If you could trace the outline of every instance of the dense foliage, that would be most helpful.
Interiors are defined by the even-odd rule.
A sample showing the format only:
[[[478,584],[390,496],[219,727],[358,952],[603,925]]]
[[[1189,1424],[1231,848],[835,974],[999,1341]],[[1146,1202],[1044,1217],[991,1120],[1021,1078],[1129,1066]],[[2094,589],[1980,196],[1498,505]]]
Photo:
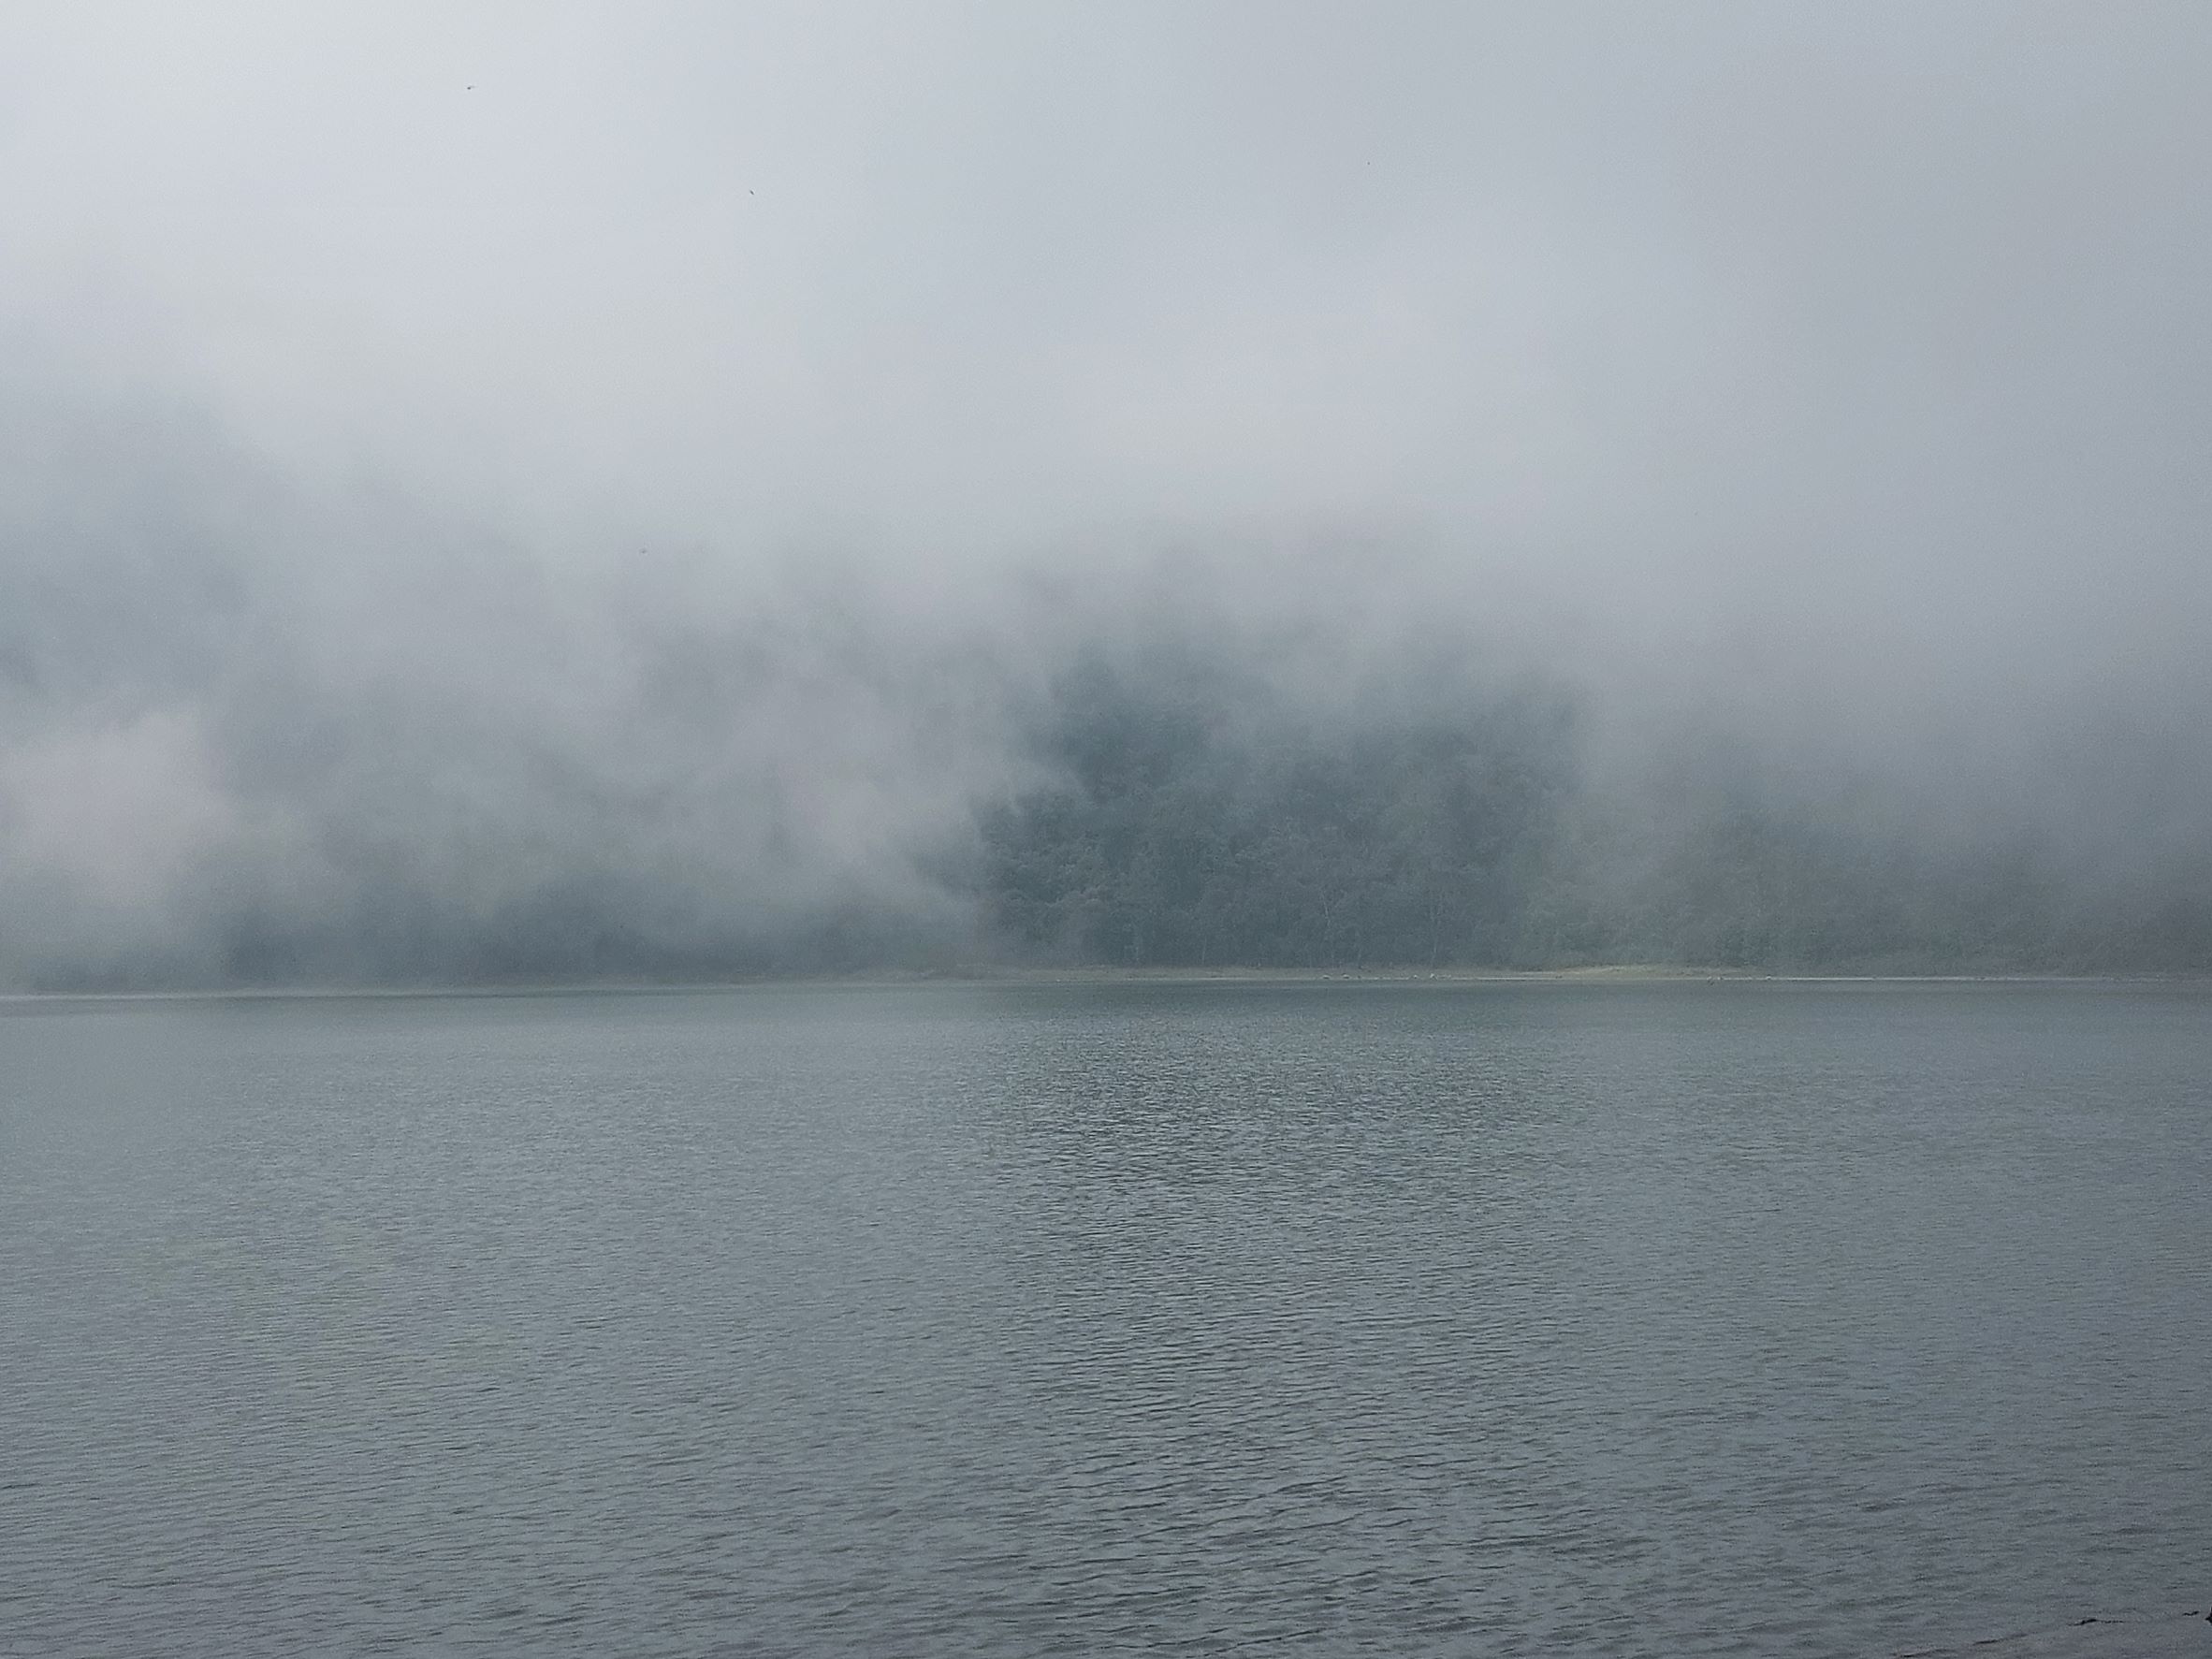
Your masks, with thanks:
[[[985,822],[982,899],[996,939],[1025,959],[1123,966],[1565,966],[1601,962],[1662,962],[1771,970],[1947,972],[2201,969],[2212,965],[2212,886],[2200,864],[2115,881],[2059,856],[2046,836],[1981,823],[1970,834],[1934,832],[1890,793],[1875,814],[1837,778],[1792,777],[1724,744],[1652,757],[1641,772],[1593,780],[1574,701],[1546,688],[1463,689],[1454,695],[1298,697],[1261,678],[1172,656],[1113,662],[1095,656],[1059,680],[1032,736],[1045,781],[993,812]]]
[[[1092,661],[1065,680],[1040,743],[1056,780],[999,811],[986,826],[990,906],[1003,933],[1034,953],[1102,963],[1311,966],[1338,963],[1519,961],[1542,953],[1543,856],[1556,839],[1573,748],[1565,706],[1533,695],[1390,722],[1299,716],[1250,687],[1190,666],[1138,676]]]

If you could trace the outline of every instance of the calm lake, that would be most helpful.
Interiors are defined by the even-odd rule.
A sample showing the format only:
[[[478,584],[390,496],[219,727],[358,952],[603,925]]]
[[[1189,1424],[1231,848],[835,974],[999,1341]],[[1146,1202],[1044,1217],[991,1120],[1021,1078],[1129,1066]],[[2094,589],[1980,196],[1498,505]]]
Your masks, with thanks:
[[[1399,1652],[1871,1655],[2212,1598],[2212,997],[2200,987],[1668,984],[1029,984],[486,997],[0,1003],[0,1652],[9,1654]]]

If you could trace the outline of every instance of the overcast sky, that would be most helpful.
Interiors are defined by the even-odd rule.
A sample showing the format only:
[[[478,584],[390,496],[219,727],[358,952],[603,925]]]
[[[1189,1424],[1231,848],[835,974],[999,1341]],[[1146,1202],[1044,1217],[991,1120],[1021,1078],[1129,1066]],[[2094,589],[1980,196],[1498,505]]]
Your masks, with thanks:
[[[1376,558],[1404,604],[1509,611],[1598,659],[1703,662],[1770,697],[1881,704],[1891,725],[1953,713],[2201,697],[2212,500],[2212,9],[2200,5],[1533,5],[239,6],[207,3],[0,8],[0,392],[9,580],[20,616],[69,617],[68,659],[100,659],[99,584],[171,581],[164,534],[231,586],[321,595],[250,648],[306,677],[379,616],[450,658],[476,617],[488,662],[573,651],[560,574],[675,554],[705,592],[825,557],[856,560],[891,610],[956,614],[1013,566],[1081,575],[1171,546],[1237,546],[1281,566],[1277,605],[1342,591]],[[11,690],[0,788],[65,796],[62,777],[189,773],[157,720],[205,723],[204,693],[101,701],[99,668],[83,668],[61,761],[51,663]],[[494,546],[548,574],[550,598],[447,604],[421,571],[461,545]],[[223,822],[224,778],[181,790]]]
[[[1370,523],[1624,565],[1717,557],[1804,582],[1816,557],[2020,567],[2166,556],[2201,517],[2205,423],[2212,15],[2197,5],[2046,7],[1385,6],[11,7],[0,58],[0,204],[11,356],[109,393],[203,402],[245,444],[313,469],[370,471],[540,527],[647,519],[717,544],[826,529],[919,547],[1170,522]]]

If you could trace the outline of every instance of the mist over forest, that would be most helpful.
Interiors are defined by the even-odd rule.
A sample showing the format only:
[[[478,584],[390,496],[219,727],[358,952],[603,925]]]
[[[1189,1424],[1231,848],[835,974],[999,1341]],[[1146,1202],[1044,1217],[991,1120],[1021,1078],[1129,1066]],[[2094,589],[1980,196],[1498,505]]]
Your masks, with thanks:
[[[672,9],[662,28],[585,7],[400,8],[321,21],[245,7],[9,19],[0,67],[0,989],[662,982],[1018,966],[1514,968],[1644,962],[1780,972],[2198,973],[2212,969],[2212,312],[2206,13],[1976,6],[1854,14],[1750,7],[1223,7]]]
[[[1352,588],[1316,566],[1285,589],[1280,549],[1153,553],[1084,570],[997,569],[924,600],[866,562],[817,557],[734,579],[706,558],[648,549],[554,576],[524,549],[452,531],[375,494],[314,503],[198,431],[70,424],[49,413],[37,475],[9,477],[12,606],[0,627],[9,725],[6,974],[23,989],[712,981],[776,973],[966,972],[1009,966],[1531,968],[1640,962],[1783,972],[2196,972],[2212,966],[2212,878],[2196,730],[2117,717],[2022,737],[1984,710],[1969,727],[1972,754],[1826,725],[1577,674],[1569,650],[1420,585],[1433,576],[1372,547]],[[286,565],[289,544],[399,548],[382,564]],[[89,480],[59,516],[36,485],[57,470]],[[124,447],[132,488],[101,477]]]
[[[2212,863],[2194,837],[2150,857],[2127,835],[2087,845],[2061,827],[2089,779],[2056,770],[2045,779],[2059,797],[2022,818],[1898,778],[1855,779],[1835,754],[1778,753],[1724,731],[1664,731],[1642,766],[1627,776],[1594,776],[1586,729],[1593,716],[1570,688],[1537,680],[1489,691],[1464,687],[1417,707],[1389,694],[1320,711],[1295,709],[1215,664],[1169,651],[1118,670],[1088,658],[1061,678],[1034,740],[1055,778],[985,818],[982,892],[995,939],[1048,961],[1181,966],[1556,968],[1605,964],[1700,965],[1772,972],[1940,973],[2198,971],[2212,962]]]

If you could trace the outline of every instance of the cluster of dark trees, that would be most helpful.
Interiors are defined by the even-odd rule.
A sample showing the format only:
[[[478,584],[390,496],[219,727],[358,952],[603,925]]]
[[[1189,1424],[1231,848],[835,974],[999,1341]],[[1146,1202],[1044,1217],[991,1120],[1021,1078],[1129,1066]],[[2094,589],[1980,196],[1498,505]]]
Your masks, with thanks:
[[[1554,967],[1608,962],[1673,963],[1773,971],[2190,971],[2212,968],[2212,881],[2162,871],[2117,886],[2030,829],[1938,834],[1901,811],[1873,821],[1817,779],[1788,778],[1725,746],[1660,755],[1641,775],[1594,777],[1576,700],[1554,688],[1526,685],[1405,697],[1298,698],[1252,675],[1171,653],[1117,662],[1092,656],[1059,679],[1031,735],[1043,781],[986,817],[980,880],[987,924],[1003,948],[1033,962],[1165,967]]]
[[[997,811],[985,824],[986,897],[995,925],[1026,951],[1047,957],[1097,963],[1292,966],[1521,960],[1551,953],[1545,868],[1571,783],[1572,711],[1560,700],[1531,693],[1390,721],[1296,713],[1259,687],[1215,667],[1168,662],[1118,670],[1095,658],[1063,679],[1037,741],[1055,780]]]

